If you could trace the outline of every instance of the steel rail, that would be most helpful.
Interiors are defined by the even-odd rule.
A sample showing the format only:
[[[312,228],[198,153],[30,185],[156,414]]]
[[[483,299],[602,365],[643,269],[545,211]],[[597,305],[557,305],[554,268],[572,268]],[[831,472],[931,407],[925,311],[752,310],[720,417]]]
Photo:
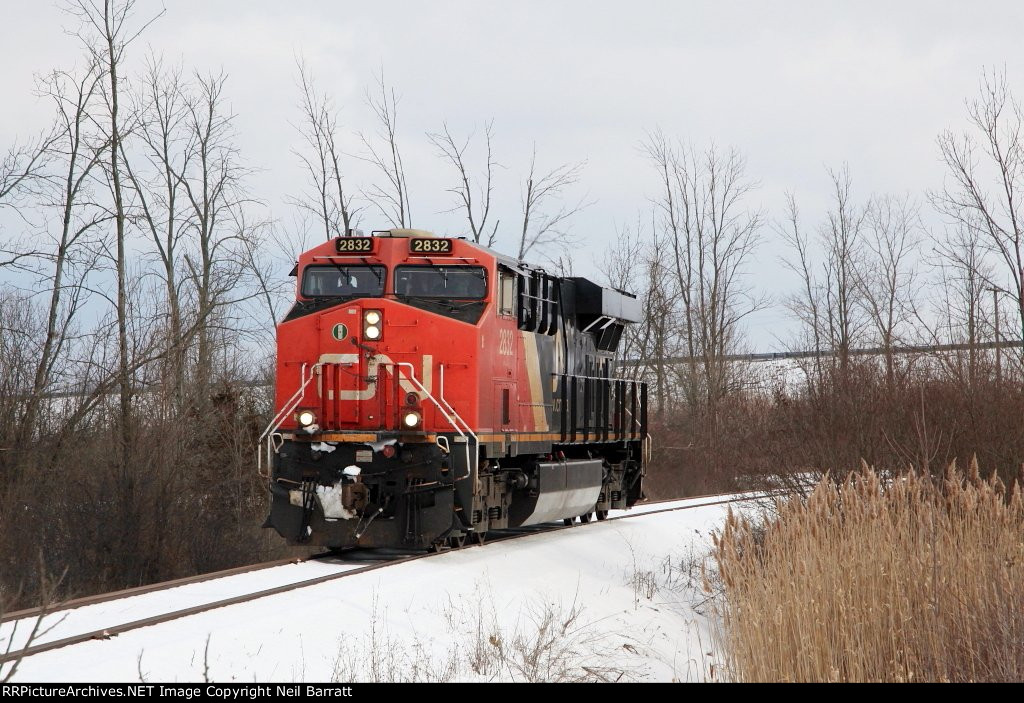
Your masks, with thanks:
[[[331,556],[329,552],[303,557],[292,557],[222,570],[197,574],[191,576],[77,598],[58,602],[51,606],[36,607],[5,613],[0,620],[0,624],[35,616],[50,616],[81,607],[97,604],[134,596],[143,595],[173,588],[276,567],[316,560]]]

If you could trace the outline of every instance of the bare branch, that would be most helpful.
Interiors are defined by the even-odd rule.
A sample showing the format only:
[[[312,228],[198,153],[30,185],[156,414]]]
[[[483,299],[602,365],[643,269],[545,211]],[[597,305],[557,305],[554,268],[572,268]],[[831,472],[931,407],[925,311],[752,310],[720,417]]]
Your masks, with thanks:
[[[1024,141],[1021,134],[1024,123],[1024,114],[1009,88],[1005,70],[982,73],[978,97],[967,102],[967,112],[972,131],[959,137],[948,131],[939,136],[938,145],[947,169],[947,181],[940,192],[930,194],[933,203],[948,219],[958,237],[964,235],[992,254],[1001,266],[994,273],[999,280],[989,282],[991,287],[1005,288],[1015,303],[1019,329],[1024,337],[1024,218],[1021,211],[1024,183]]]
[[[536,168],[536,145],[532,152],[529,174],[524,185],[522,196],[523,219],[519,237],[518,258],[524,260],[531,250],[553,245],[567,246],[572,244],[572,240],[565,226],[571,218],[590,204],[582,199],[573,204],[563,202],[565,191],[578,183],[586,161],[570,164],[562,164],[542,174],[538,174]],[[547,209],[553,202],[556,206],[554,210]]]
[[[377,76],[376,92],[366,91],[366,102],[374,113],[378,122],[376,140],[362,133],[357,134],[367,153],[358,158],[375,166],[385,178],[384,185],[373,185],[362,194],[393,227],[404,228],[413,226],[404,166],[397,139],[397,106],[399,101],[393,88],[388,88],[382,70]],[[374,141],[383,142],[379,147]]]
[[[469,225],[469,234],[475,243],[483,243],[489,247],[493,246],[497,235],[497,223],[487,232],[487,221],[491,211],[494,169],[497,165],[494,159],[492,147],[493,131],[493,120],[485,123],[484,133],[485,153],[485,165],[483,171],[482,183],[474,189],[473,177],[466,163],[465,155],[473,136],[468,136],[461,144],[453,137],[447,123],[443,124],[442,133],[428,133],[427,137],[437,149],[440,156],[455,169],[458,179],[458,184],[446,190],[456,197],[457,203],[449,212],[453,212],[460,209],[464,211]],[[474,196],[478,196],[478,201],[474,206]]]
[[[317,92],[311,71],[301,58],[297,58],[298,82],[301,94],[302,123],[299,130],[307,148],[303,151],[294,148],[293,152],[300,159],[307,174],[312,191],[290,200],[293,204],[315,216],[324,229],[326,239],[346,234],[352,229],[356,212],[353,208],[351,195],[346,194],[341,159],[342,154],[339,143],[338,115],[328,95]]]

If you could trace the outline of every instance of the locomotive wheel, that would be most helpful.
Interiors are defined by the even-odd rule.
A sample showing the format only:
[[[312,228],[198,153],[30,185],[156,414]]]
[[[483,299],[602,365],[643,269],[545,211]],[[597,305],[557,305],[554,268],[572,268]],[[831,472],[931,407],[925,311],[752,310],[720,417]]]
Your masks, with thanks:
[[[449,550],[449,545],[445,541],[442,541],[431,544],[428,551],[432,553],[440,553]]]
[[[566,518],[564,519],[563,520],[563,525],[568,526],[572,526],[574,523],[574,518]]]
[[[586,524],[590,522],[591,520],[591,513],[587,513],[580,516],[579,515],[579,519],[582,524]]]
[[[454,549],[457,549],[465,546],[466,539],[466,535],[463,533],[457,536],[453,536],[449,537],[449,546]]]
[[[598,521],[603,521],[607,519],[608,515],[608,510],[597,510],[596,513],[596,517]]]
[[[484,545],[486,538],[486,532],[476,531],[472,533],[472,540],[475,544],[480,545]]]

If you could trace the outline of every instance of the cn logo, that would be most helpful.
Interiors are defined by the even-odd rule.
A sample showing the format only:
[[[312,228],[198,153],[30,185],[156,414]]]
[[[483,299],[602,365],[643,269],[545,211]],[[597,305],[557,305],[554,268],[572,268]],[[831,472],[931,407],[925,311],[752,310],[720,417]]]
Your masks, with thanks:
[[[399,373],[399,368],[387,354],[376,354],[366,360],[365,377],[359,373],[360,356],[356,354],[327,353],[320,355],[319,364],[336,364],[348,368],[349,372],[343,375],[361,384],[366,383],[365,387],[328,389],[323,388],[323,376],[319,375],[317,383],[319,396],[323,397],[326,391],[332,399],[337,390],[337,397],[343,400],[366,401],[376,396],[378,367],[383,365],[389,374]],[[423,355],[419,381],[428,394],[432,393],[433,355]],[[407,365],[401,369],[399,385],[402,391],[408,393],[417,393],[421,389],[408,378],[411,371]]]

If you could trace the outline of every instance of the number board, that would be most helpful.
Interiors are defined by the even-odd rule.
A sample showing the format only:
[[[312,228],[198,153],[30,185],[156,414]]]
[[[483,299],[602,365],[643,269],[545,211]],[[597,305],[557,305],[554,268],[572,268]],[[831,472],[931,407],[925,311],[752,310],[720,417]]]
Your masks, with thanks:
[[[370,237],[339,237],[335,239],[336,244],[336,248],[339,253],[372,253],[374,246],[374,238]]]
[[[453,242],[451,239],[433,238],[412,238],[410,241],[410,252],[415,253],[441,255],[450,254],[453,252]]]

